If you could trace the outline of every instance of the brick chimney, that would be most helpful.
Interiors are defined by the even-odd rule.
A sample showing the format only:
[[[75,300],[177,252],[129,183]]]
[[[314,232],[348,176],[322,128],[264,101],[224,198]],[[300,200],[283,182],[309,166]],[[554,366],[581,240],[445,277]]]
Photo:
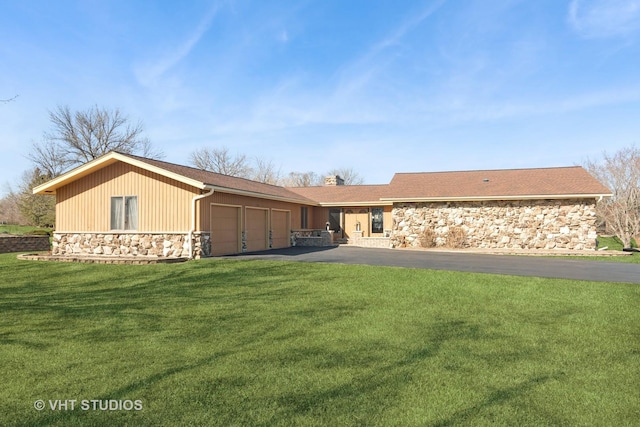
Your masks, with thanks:
[[[342,179],[339,175],[335,175],[333,176],[329,176],[325,177],[325,181],[324,182],[325,186],[340,186],[344,185],[344,179]]]

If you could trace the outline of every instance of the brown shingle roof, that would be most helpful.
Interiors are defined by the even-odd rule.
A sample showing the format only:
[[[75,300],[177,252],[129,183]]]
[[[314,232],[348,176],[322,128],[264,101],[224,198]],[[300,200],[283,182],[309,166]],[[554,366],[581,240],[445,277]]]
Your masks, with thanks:
[[[387,199],[435,199],[496,198],[535,198],[541,196],[548,196],[553,198],[574,196],[601,195],[608,195],[612,193],[580,166],[571,167],[501,170],[487,170],[452,172],[412,173],[399,173],[395,175],[390,184],[390,191],[392,195]]]
[[[309,199],[314,200],[322,204],[341,204],[346,206],[350,204],[358,204],[367,203],[371,204],[380,203],[380,199],[384,197],[389,197],[393,195],[389,191],[389,184],[383,185],[351,185],[329,186],[297,187],[288,187],[289,190]]]
[[[567,167],[527,169],[416,173],[397,173],[389,185],[332,186],[287,188],[201,170],[194,168],[128,154],[111,152],[34,188],[35,194],[54,194],[57,189],[117,161],[124,161],[165,175],[201,189],[211,186],[219,191],[256,197],[278,199],[312,205],[318,204],[329,206],[381,205],[399,201],[460,200],[491,200],[553,198],[558,199],[605,196],[611,196],[611,192],[581,167]]]
[[[151,165],[188,178],[219,188],[219,191],[229,190],[231,192],[237,192],[238,190],[259,195],[269,196],[286,199],[296,200],[302,203],[308,203],[315,204],[315,202],[297,193],[293,192],[286,188],[279,186],[262,183],[246,179],[221,174],[202,170],[190,167],[137,156],[129,154],[125,155]]]

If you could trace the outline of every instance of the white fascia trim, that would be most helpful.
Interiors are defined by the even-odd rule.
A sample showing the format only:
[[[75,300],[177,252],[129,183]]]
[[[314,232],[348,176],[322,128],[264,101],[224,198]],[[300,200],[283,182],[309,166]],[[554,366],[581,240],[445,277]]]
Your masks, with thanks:
[[[113,235],[123,235],[144,234],[148,234],[157,235],[161,234],[174,235],[188,235],[189,231],[145,231],[123,230],[96,231],[62,231],[54,230],[51,234],[90,234]]]
[[[284,197],[242,190],[233,189],[225,187],[219,187],[215,186],[207,185],[207,188],[212,187],[216,192],[239,195],[244,196],[269,200],[279,201],[297,204],[313,206],[318,206],[317,202],[310,201],[306,201]]]
[[[390,201],[386,201],[390,199],[385,199],[385,201],[381,201],[381,200],[366,202],[328,202],[330,203],[321,202],[318,204],[322,207],[365,207],[386,206],[392,206],[394,202]]]
[[[208,187],[205,183],[186,177],[182,175],[171,172],[159,167],[154,166],[140,160],[131,158],[125,155],[122,155],[118,153],[113,153],[122,158],[118,159],[127,163],[160,175],[183,183],[200,189],[204,189]]]
[[[427,197],[405,198],[385,198],[380,200],[389,201],[393,203],[410,202],[442,202],[465,201],[488,201],[511,200],[543,200],[547,199],[551,200],[574,199],[581,199],[605,197],[610,197],[612,194],[566,194],[562,195],[538,195],[516,196],[494,196],[472,197]]]
[[[186,184],[203,190],[207,186],[203,183],[149,164],[116,152],[111,152],[71,170],[45,183],[38,186],[33,189],[33,194],[55,194],[55,189],[67,182],[72,182],[74,177],[79,176],[81,177],[114,163],[120,161],[160,175]]]

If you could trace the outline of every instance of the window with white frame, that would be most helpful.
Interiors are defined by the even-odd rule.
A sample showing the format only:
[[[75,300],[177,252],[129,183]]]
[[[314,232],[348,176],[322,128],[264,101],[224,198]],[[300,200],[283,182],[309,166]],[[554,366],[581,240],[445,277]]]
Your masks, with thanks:
[[[137,196],[118,196],[116,197],[111,197],[111,230],[137,230],[138,226],[138,203]]]

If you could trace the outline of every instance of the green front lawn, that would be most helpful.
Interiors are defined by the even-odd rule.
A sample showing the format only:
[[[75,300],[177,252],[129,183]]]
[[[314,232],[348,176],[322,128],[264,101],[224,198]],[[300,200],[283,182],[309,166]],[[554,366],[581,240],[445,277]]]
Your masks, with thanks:
[[[634,425],[640,417],[638,394],[640,387],[640,286],[625,284],[586,282],[378,267],[230,260],[210,260],[168,265],[130,266],[17,261],[14,255],[0,255],[0,365],[2,369],[0,416],[3,425],[265,425],[405,425]],[[139,399],[142,410],[92,410],[92,399],[124,405]],[[74,410],[51,410],[56,400],[77,400]],[[46,409],[37,411],[33,403],[42,399]]]
[[[28,234],[39,233],[41,234],[46,233],[51,233],[54,229],[47,228],[43,228],[34,226],[30,226],[12,225],[2,224],[0,227],[0,234],[24,235]]]
[[[615,251],[622,251],[624,246],[622,242],[618,237],[614,236],[598,236],[597,243],[598,243],[597,247],[598,249],[607,248],[606,250]],[[634,241],[631,243],[635,243],[635,239]]]

